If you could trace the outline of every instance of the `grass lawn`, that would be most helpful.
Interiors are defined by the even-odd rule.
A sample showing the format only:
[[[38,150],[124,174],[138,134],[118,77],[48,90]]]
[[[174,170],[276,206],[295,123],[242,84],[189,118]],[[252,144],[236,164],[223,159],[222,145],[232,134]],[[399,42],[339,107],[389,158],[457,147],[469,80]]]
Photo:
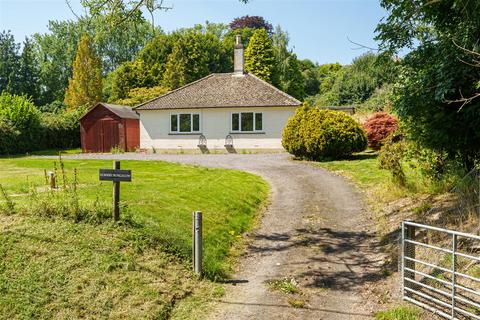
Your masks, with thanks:
[[[239,235],[251,227],[268,194],[268,185],[257,176],[237,171],[203,168],[158,162],[122,161],[122,168],[132,170],[133,179],[132,183],[122,183],[121,199],[126,207],[121,214],[132,216],[133,223],[114,224],[110,222],[95,224],[56,217],[44,217],[20,210],[18,214],[0,214],[0,314],[8,318],[123,318],[135,319],[142,318],[195,318],[196,314],[191,312],[190,306],[203,305],[205,301],[219,294],[219,287],[210,281],[197,279],[191,272],[191,212],[200,209],[204,215],[204,265],[206,276],[210,279],[227,275],[232,265],[231,250]],[[0,159],[0,183],[19,208],[27,207],[29,202],[28,191],[34,188],[38,193],[37,197],[46,197],[50,192],[42,192],[45,183],[44,170],[52,170],[54,160],[33,158]],[[103,207],[111,204],[112,183],[98,182],[98,168],[111,168],[111,161],[66,160],[64,164],[68,179],[72,181],[73,167],[78,169],[78,192],[80,201],[92,203],[98,199]]]

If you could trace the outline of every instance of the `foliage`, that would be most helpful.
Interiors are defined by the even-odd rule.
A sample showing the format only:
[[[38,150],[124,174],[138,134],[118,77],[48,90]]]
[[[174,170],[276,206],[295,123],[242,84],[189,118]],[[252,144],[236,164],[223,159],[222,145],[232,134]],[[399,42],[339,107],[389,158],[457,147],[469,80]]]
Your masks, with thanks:
[[[57,113],[41,113],[34,105],[28,97],[13,95],[5,92],[0,95],[0,154],[16,154],[51,148],[69,148],[78,147],[80,143],[80,139],[79,120],[85,111],[82,107],[72,112],[60,111]]]
[[[309,109],[308,105],[304,104],[302,107],[297,108],[294,116],[290,117],[282,132],[282,145],[285,150],[289,153],[294,155],[298,157],[302,157],[306,155],[306,151],[304,139],[303,126],[307,121],[306,117]]]
[[[59,113],[62,111],[66,110],[67,106],[65,105],[63,101],[58,101],[56,100],[48,104],[43,105],[37,108],[42,112],[49,113]]]
[[[370,97],[363,103],[358,107],[366,112],[377,112],[384,111],[388,112],[392,109],[393,99],[393,86],[391,83],[387,83],[378,88],[377,87]]]
[[[375,315],[375,320],[418,320],[420,315],[420,313],[418,309],[408,306],[401,306],[385,311],[377,312]]]
[[[128,94],[126,98],[115,101],[115,103],[120,105],[135,106],[155,98],[169,91],[165,88],[160,86],[154,86],[156,87],[146,88],[144,87],[131,89]]]
[[[31,39],[26,38],[23,44],[23,50],[21,56],[19,57],[18,80],[18,89],[14,91],[18,92],[17,93],[25,95],[31,98],[35,103],[39,102],[41,92],[40,83],[40,72],[37,57],[34,50],[34,45]]]
[[[162,82],[164,87],[174,89],[201,78],[213,72],[225,72],[225,67],[228,60],[224,49],[219,39],[214,35],[210,33],[204,33],[194,30],[188,30],[181,34],[181,35],[175,43],[166,63],[165,71]]]
[[[385,112],[377,112],[367,119],[363,126],[367,135],[368,141],[368,145],[371,149],[378,150],[382,147],[384,140],[395,131],[398,129],[398,120],[391,115]]]
[[[40,73],[40,81],[42,89],[40,96],[33,99],[39,104],[47,104],[57,100],[63,100],[66,87],[68,86],[68,79],[72,77],[72,64],[75,58],[77,47],[82,34],[86,33],[90,34],[95,45],[95,49],[101,60],[104,74],[111,72],[125,61],[130,61],[151,37],[153,32],[149,24],[143,19],[137,23],[127,22],[112,30],[109,26],[109,17],[100,15],[92,17],[81,17],[76,21],[49,21],[48,27],[49,31],[43,34],[38,33],[33,36],[33,40]]]
[[[2,144],[0,144],[0,153],[8,154],[28,151],[37,147],[38,136],[40,131],[40,113],[29,98],[10,94],[4,91],[0,96],[0,129],[5,136],[2,135]]]
[[[255,30],[245,51],[245,70],[257,76],[263,80],[272,83],[273,77],[275,60],[272,41],[269,37],[265,29],[259,29]]]
[[[280,291],[287,294],[293,294],[300,293],[300,289],[299,289],[297,281],[293,278],[286,278],[282,279],[277,279],[271,280],[267,282],[268,287],[272,290]]]
[[[289,41],[288,34],[281,29],[278,25],[272,37],[275,61],[275,68],[272,77],[272,83],[283,91],[298,99],[302,100],[305,94],[304,85],[304,80],[297,57],[292,51],[288,49],[288,43]]]
[[[83,106],[92,106],[101,100],[102,88],[101,64],[100,60],[94,51],[91,38],[86,34],[82,36],[82,37],[79,43],[75,60],[73,64],[73,76],[69,81],[69,85],[65,94],[65,104],[71,108],[77,108]]]
[[[132,62],[125,62],[111,74],[111,88],[109,102],[117,101],[128,97],[130,90],[141,87],[151,87],[157,85],[153,75],[148,65],[142,59],[138,59]]]
[[[316,108],[309,108],[304,111],[296,113],[294,117],[290,118],[286,127],[286,131],[282,138],[282,143],[288,151],[298,152],[293,154],[298,157],[302,157],[313,160],[336,159],[347,157],[353,153],[363,151],[367,145],[367,139],[361,126],[350,116],[342,112]],[[298,133],[292,133],[293,130],[298,130]]]
[[[273,28],[272,24],[266,21],[263,17],[259,16],[251,16],[247,15],[237,18],[235,18],[229,25],[230,29],[234,30],[246,28],[259,29],[263,28],[264,29],[270,34],[272,33]]]
[[[401,186],[406,186],[406,177],[404,169],[402,163],[404,157],[405,147],[405,143],[402,135],[393,133],[387,140],[385,140],[384,144],[380,151],[378,160],[380,168],[390,171],[394,182]]]
[[[328,105],[349,105],[362,103],[368,99],[372,95],[376,88],[380,87],[385,83],[392,81],[395,77],[395,67],[394,63],[391,59],[368,53],[354,59],[352,65],[344,67],[337,73],[333,84],[330,91],[325,92],[323,101]]]
[[[479,92],[480,74],[478,34],[480,30],[480,13],[478,1],[456,0],[424,2],[419,0],[415,1],[401,2],[393,0],[383,0],[380,5],[389,11],[389,16],[377,26],[377,38],[381,43],[381,49],[389,54],[395,54],[405,50],[409,52],[401,61],[401,75],[395,90],[394,109],[405,124],[405,129],[410,139],[436,152],[446,152],[450,158],[459,158],[466,168],[472,168],[480,158],[480,133],[478,129],[480,125],[480,101],[476,96]]]
[[[80,143],[80,118],[86,113],[86,108],[78,108],[78,109],[68,112],[64,110],[54,113],[43,113],[41,116],[41,135],[42,141],[39,142],[42,149],[49,149],[53,148],[58,149],[67,149],[79,147]]]
[[[2,31],[0,34],[0,93],[4,91],[15,93],[16,91],[18,81],[17,76],[19,61],[18,53],[19,45],[15,41],[13,35],[9,32]]]

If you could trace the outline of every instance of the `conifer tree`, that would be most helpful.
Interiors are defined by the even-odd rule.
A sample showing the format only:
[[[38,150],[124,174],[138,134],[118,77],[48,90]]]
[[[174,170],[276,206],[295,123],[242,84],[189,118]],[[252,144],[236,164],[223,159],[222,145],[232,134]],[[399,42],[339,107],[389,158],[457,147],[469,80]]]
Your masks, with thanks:
[[[245,70],[268,82],[272,83],[275,64],[274,50],[273,49],[272,41],[269,37],[267,31],[264,29],[256,29],[249,42],[249,44],[245,52]]]
[[[100,101],[102,92],[102,81],[101,62],[100,60],[94,51],[92,40],[87,34],[84,34],[79,43],[75,59],[73,63],[73,77],[69,80],[69,84],[65,96],[65,104],[70,108],[77,108],[81,106],[91,106]]]
[[[19,64],[18,79],[19,85],[18,92],[22,94],[29,96],[35,103],[39,103],[40,93],[40,86],[39,81],[40,73],[34,50],[32,41],[28,38],[26,38],[23,45],[23,50],[19,60]]]

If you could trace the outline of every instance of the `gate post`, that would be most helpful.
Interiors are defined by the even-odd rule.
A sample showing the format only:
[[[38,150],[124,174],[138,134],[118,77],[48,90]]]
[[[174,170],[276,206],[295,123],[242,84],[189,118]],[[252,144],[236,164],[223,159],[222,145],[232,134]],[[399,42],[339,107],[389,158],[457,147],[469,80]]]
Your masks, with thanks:
[[[415,262],[404,258],[408,258],[415,259],[415,245],[411,243],[406,242],[406,240],[415,240],[415,226],[404,224],[404,233],[403,238],[404,242],[403,242],[404,268],[409,268],[407,269],[415,270]],[[403,270],[403,286],[408,288],[412,288],[412,283],[405,279],[410,279],[415,280],[415,273],[411,271]],[[409,296],[412,294],[403,290],[404,296]]]
[[[192,250],[193,256],[192,256],[194,272],[199,275],[203,274],[202,273],[202,253],[203,249],[202,240],[202,211],[194,211],[192,215]]]

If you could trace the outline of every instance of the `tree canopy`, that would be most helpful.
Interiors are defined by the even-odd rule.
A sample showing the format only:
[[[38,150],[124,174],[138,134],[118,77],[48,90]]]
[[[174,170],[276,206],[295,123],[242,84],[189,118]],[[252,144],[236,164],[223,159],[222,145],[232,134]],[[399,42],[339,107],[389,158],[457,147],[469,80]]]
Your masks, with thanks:
[[[91,106],[100,101],[101,101],[102,87],[102,75],[100,58],[96,55],[91,38],[86,34],[84,34],[81,39],[78,46],[76,57],[73,64],[73,75],[71,79],[69,79],[69,85],[65,94],[65,104],[69,107],[74,109],[83,106]]]
[[[255,30],[245,51],[245,71],[249,72],[268,82],[272,83],[275,64],[275,60],[272,40],[270,39],[266,30],[264,28]]]
[[[385,53],[396,54],[406,49],[410,51],[401,60],[400,77],[394,91],[394,109],[405,124],[405,128],[411,138],[426,147],[439,152],[446,152],[451,158],[460,157],[467,168],[480,159],[480,88],[480,44],[478,40],[480,32],[480,1],[458,0],[434,1],[427,2],[418,0],[405,2],[390,0],[382,0],[381,5],[389,12],[389,16],[377,26],[377,40],[381,41],[381,48]]]

